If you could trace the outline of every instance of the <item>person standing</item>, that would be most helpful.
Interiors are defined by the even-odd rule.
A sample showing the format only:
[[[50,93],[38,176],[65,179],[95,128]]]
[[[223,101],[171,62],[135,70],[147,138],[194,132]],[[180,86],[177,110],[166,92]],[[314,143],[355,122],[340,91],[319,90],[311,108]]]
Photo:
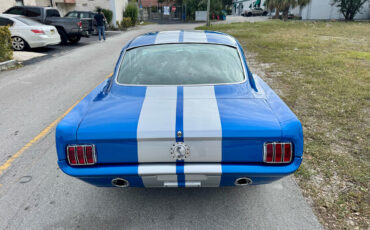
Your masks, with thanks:
[[[96,21],[99,35],[99,41],[101,41],[101,36],[103,36],[104,41],[106,40],[105,33],[105,23],[106,19],[103,13],[102,12],[102,11],[99,7],[98,12],[94,17],[95,21]]]

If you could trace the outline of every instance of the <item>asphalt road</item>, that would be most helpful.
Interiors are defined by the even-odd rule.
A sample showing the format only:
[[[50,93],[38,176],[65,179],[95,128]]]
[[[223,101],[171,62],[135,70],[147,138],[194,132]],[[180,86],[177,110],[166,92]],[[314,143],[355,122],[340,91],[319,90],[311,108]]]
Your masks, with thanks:
[[[112,36],[104,43],[91,43],[25,66],[19,69],[0,73],[0,221],[0,229],[149,229],[322,229],[308,204],[302,196],[299,188],[290,176],[270,185],[252,186],[243,188],[139,189],[97,188],[63,174],[58,167],[55,146],[53,122],[85,94],[92,89],[112,72],[121,49],[130,39],[144,32],[177,29],[191,29],[196,25],[154,25],[142,26],[135,30]]]
[[[98,39],[98,36],[92,35],[87,38],[86,37],[82,37],[80,41],[78,43],[74,44],[66,44],[52,45],[45,47],[36,48],[28,50],[24,52],[36,52],[41,54],[45,54],[46,56],[35,58],[22,62],[23,65],[27,65],[43,61],[52,57],[55,57],[63,55],[75,49],[81,48],[81,47],[92,44],[97,43]],[[109,39],[113,37],[114,36],[121,34],[121,32],[119,31],[106,31],[106,38]]]

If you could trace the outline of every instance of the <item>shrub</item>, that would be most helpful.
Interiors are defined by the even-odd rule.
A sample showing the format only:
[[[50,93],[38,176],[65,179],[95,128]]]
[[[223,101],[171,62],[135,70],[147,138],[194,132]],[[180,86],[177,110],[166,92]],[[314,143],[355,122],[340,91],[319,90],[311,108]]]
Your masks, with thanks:
[[[112,20],[113,14],[113,12],[111,10],[107,9],[102,9],[102,11],[106,18],[108,24],[110,24]]]
[[[126,7],[126,8],[123,14],[124,17],[127,17],[131,18],[131,21],[133,27],[136,23],[138,19],[138,8],[136,4],[134,3],[129,3]]]
[[[106,18],[108,24],[110,24],[112,20],[113,16],[113,12],[112,11],[108,9],[104,9],[100,7],[96,7],[96,10],[97,12],[99,8],[100,10],[101,8],[102,12]]]
[[[125,30],[132,25],[132,21],[130,17],[124,17],[121,22],[117,21],[118,28],[121,30]]]
[[[13,52],[11,44],[11,34],[8,26],[0,26],[0,62],[5,61],[12,59],[13,55]]]

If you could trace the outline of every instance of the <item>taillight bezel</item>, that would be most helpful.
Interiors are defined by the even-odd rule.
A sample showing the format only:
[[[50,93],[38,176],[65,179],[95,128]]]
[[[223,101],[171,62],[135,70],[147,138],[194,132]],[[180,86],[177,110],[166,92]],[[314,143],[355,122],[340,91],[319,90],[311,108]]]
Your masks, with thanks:
[[[97,163],[96,148],[94,144],[80,144],[82,145],[76,144],[72,144],[74,145],[67,145],[66,150],[66,154],[67,160],[69,165],[74,166],[87,166],[94,165]],[[77,147],[82,147],[83,149],[84,164],[79,163],[77,149]],[[92,149],[92,153],[93,163],[89,163],[87,159],[86,151],[86,147],[91,147]],[[76,164],[71,163],[71,160],[69,156],[69,148],[70,148],[73,147],[74,149],[74,156]]]
[[[266,142],[264,143],[263,154],[263,162],[267,164],[290,164],[292,161],[294,154],[294,146],[292,142]],[[270,162],[266,161],[267,155],[267,146],[268,144],[272,144],[272,148],[273,152],[272,161]],[[281,154],[281,158],[279,162],[276,162],[276,157],[275,159],[276,153],[276,144],[281,144],[281,149],[282,153]],[[284,161],[285,157],[285,145],[290,145],[290,157],[289,161]]]

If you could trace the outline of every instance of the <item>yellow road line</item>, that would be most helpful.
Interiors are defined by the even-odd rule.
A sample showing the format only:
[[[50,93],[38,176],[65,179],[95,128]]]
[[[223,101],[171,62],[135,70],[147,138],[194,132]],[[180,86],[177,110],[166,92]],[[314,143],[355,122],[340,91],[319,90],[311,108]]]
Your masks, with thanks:
[[[43,130],[35,137],[26,144],[18,151],[8,159],[5,163],[0,166],[0,176],[10,167],[13,161],[19,157],[29,148],[35,143],[37,142],[48,134],[59,122],[61,120],[80,102],[90,93],[93,89],[86,93],[77,101],[70,107],[60,116],[49,125]],[[94,89],[105,80],[111,76],[113,76],[111,72],[104,80],[97,85]]]

